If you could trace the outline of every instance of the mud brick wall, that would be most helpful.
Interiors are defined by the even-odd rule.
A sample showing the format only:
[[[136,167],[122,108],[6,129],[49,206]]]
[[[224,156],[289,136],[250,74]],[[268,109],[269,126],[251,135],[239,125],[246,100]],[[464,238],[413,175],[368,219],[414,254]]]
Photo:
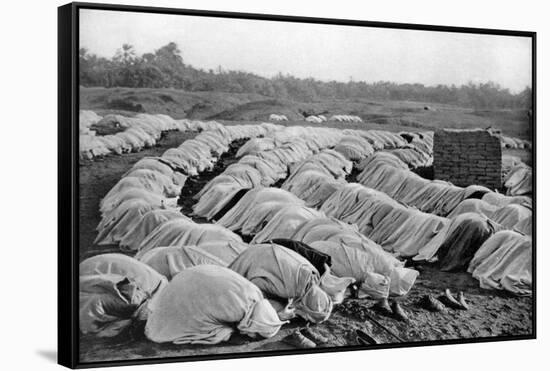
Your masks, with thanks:
[[[502,178],[501,174],[502,164],[502,156],[500,138],[491,131],[481,129],[469,130],[458,130],[445,129],[434,131],[434,159],[433,163],[434,169],[434,178],[451,182],[457,186],[482,185],[492,189],[501,189]]]

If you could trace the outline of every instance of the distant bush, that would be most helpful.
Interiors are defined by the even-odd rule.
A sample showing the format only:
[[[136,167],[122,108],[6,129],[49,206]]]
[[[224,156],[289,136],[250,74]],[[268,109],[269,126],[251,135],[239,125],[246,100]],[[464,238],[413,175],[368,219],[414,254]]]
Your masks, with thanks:
[[[268,78],[241,71],[225,71],[220,67],[215,71],[198,69],[184,63],[181,53],[176,43],[171,42],[155,51],[137,56],[132,45],[124,44],[110,60],[90,53],[84,48],[80,49],[79,57],[80,65],[80,86],[159,88],[173,88],[191,91],[217,91],[235,93],[255,93],[270,97],[296,100],[306,102],[329,99],[409,100],[458,105],[477,109],[500,108],[516,108],[531,109],[531,89],[527,87],[520,93],[514,94],[492,82],[478,84],[470,83],[459,87],[452,85],[425,86],[421,84],[400,84],[389,82],[367,83],[363,81],[353,82],[324,82],[310,78],[302,79],[279,73],[276,77]]]

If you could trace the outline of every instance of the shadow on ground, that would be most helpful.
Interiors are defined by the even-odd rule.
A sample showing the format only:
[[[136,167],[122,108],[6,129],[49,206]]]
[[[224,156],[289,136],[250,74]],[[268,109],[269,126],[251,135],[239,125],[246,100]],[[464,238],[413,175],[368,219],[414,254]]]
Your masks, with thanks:
[[[53,350],[37,350],[36,353],[40,356],[48,361],[55,363],[57,363],[57,351]]]

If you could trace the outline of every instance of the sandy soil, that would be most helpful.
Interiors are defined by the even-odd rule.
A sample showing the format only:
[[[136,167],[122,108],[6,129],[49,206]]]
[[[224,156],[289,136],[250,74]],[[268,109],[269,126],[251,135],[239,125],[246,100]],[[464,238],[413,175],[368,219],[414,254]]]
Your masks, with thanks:
[[[421,273],[415,285],[406,297],[399,300],[409,317],[407,322],[380,313],[372,309],[374,302],[369,300],[349,300],[336,307],[329,320],[312,328],[329,339],[328,343],[317,345],[323,347],[352,346],[358,345],[355,330],[360,329],[370,334],[379,344],[390,343],[474,338],[532,334],[532,298],[511,296],[507,293],[480,289],[479,283],[466,273],[452,273],[440,272],[426,265],[416,266]],[[303,321],[296,320],[286,326],[272,339],[255,340],[238,335],[233,336],[229,342],[214,346],[179,346],[168,344],[155,344],[144,338],[142,325],[138,325],[120,336],[110,339],[100,339],[89,336],[80,336],[81,362],[168,357],[295,349],[282,340],[295,330],[307,326]],[[100,220],[98,205],[101,198],[137,160],[145,156],[159,155],[167,149],[178,145],[196,134],[173,132],[162,139],[156,147],[137,153],[108,157],[104,159],[86,162],[80,166],[80,259],[100,253],[117,251],[116,246],[99,247],[92,244],[96,235],[95,228]],[[468,311],[450,309],[446,312],[429,312],[420,305],[420,299],[428,293],[439,297],[447,287],[454,292],[463,291],[470,306]],[[234,150],[224,156],[212,171],[190,180],[184,188],[183,194],[190,196],[199,191],[207,182],[235,160]],[[195,201],[184,197],[181,210],[188,215]]]

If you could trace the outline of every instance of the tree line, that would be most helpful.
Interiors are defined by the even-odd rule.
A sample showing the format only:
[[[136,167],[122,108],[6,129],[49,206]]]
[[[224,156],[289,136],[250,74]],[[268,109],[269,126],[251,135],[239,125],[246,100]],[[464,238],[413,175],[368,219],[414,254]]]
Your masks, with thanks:
[[[151,53],[145,53],[139,57],[132,45],[125,44],[109,59],[92,54],[85,48],[79,49],[79,71],[80,85],[87,87],[99,86],[108,87],[163,88],[173,88],[191,91],[218,91],[234,93],[257,93],[265,96],[309,102],[326,99],[410,100],[428,102],[452,104],[480,109],[485,108],[531,108],[531,90],[528,86],[520,93],[515,94],[493,82],[475,84],[471,83],[459,86],[451,85],[426,86],[422,84],[401,84],[383,81],[372,83],[361,81],[340,82],[336,81],[325,82],[310,78],[303,79],[280,73],[272,78],[267,78],[241,71],[226,71],[220,67],[216,70],[203,70],[184,63],[181,51],[176,43],[171,42]]]

